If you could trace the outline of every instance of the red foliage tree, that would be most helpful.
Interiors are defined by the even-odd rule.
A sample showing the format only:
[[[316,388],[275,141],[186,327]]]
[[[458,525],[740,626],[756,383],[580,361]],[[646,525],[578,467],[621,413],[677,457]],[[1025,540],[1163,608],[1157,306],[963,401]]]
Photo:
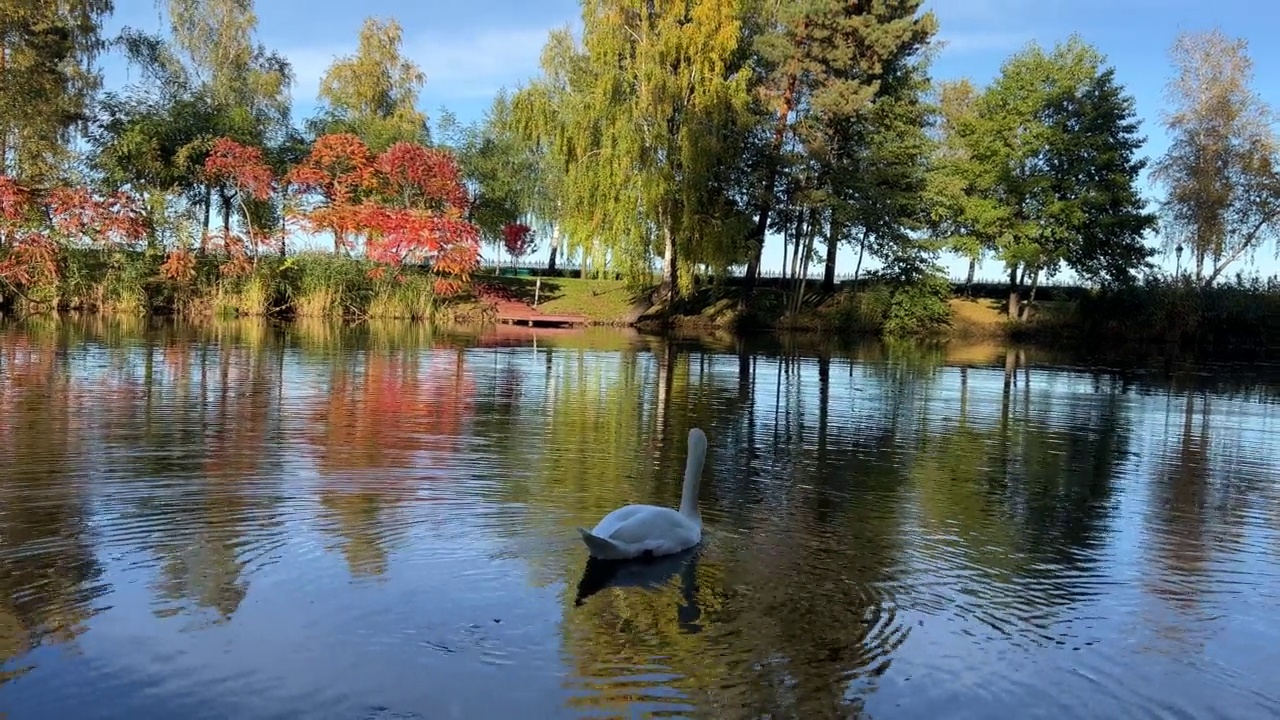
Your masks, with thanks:
[[[274,172],[267,162],[260,148],[243,145],[228,138],[220,138],[214,143],[203,167],[208,177],[215,182],[228,185],[239,194],[256,200],[263,201],[270,199],[275,190],[276,180]]]
[[[35,207],[31,191],[7,176],[0,176],[0,254],[0,281],[11,288],[20,289],[57,277],[57,246],[44,235],[35,231],[31,224]]]
[[[386,205],[366,212],[363,219],[368,232],[366,253],[373,260],[395,266],[408,262],[429,262],[435,272],[464,280],[477,265],[479,258],[479,229],[464,218],[470,201],[456,157],[451,152],[400,141],[379,156],[375,163],[378,185]],[[437,292],[447,293],[457,289],[453,283],[437,283]]]
[[[334,234],[335,253],[350,248],[352,235],[360,230],[359,212],[354,209],[362,193],[374,188],[376,178],[370,151],[360,138],[352,134],[330,134],[317,138],[307,157],[286,176],[286,182],[297,193],[304,196],[315,196],[319,199],[295,214],[305,228],[313,232],[330,232]]]
[[[359,137],[345,133],[319,137],[305,161],[288,174],[286,181],[293,192],[315,198],[294,214],[306,231],[334,233],[336,253],[353,247],[356,237],[364,237],[366,257],[383,266],[372,271],[376,277],[407,263],[429,263],[435,272],[452,278],[437,289],[444,291],[454,289],[479,263],[479,230],[465,218],[470,199],[455,157],[449,152],[401,141],[374,158]]]
[[[57,262],[61,249],[47,236],[37,233],[30,233],[15,240],[0,261],[0,279],[12,287],[20,289],[50,283],[58,278]]]
[[[15,288],[28,287],[57,280],[57,263],[63,244],[86,244],[112,250],[136,245],[145,239],[149,229],[141,203],[135,196],[121,192],[100,196],[83,187],[62,187],[51,190],[42,198],[7,177],[0,177],[0,246],[8,250],[0,260],[0,278]]]
[[[509,223],[502,228],[504,246],[510,256],[516,259],[521,258],[533,250],[535,242],[534,234],[531,228],[523,223]]]
[[[6,225],[19,222],[25,218],[29,212],[31,207],[30,191],[8,176],[0,175],[0,221]]]
[[[275,173],[267,162],[260,148],[244,145],[226,137],[216,140],[204,164],[205,175],[210,182],[219,186],[227,201],[239,203],[246,225],[246,233],[233,233],[230,227],[223,227],[221,244],[229,259],[219,268],[224,274],[242,275],[252,270],[252,264],[248,256],[270,241],[272,235],[264,228],[253,228],[248,202],[265,202],[272,198],[277,188]]]
[[[366,254],[373,261],[396,267],[406,263],[430,263],[433,270],[441,274],[459,276],[463,279],[478,265],[479,249],[479,231],[473,224],[458,218],[426,211],[404,208],[390,208],[369,203],[361,205],[355,214],[358,223],[367,233]]]
[[[67,241],[73,243],[85,243],[111,249],[135,246],[145,240],[149,229],[145,211],[139,199],[127,193],[119,192],[97,197],[86,187],[61,187],[49,192],[46,201],[49,216],[52,220],[53,229]]]
[[[383,192],[389,196],[389,203],[408,208],[422,209],[447,214],[465,214],[470,202],[469,194],[463,182],[461,169],[452,153],[407,142],[398,142],[390,147],[377,158],[375,166]]]

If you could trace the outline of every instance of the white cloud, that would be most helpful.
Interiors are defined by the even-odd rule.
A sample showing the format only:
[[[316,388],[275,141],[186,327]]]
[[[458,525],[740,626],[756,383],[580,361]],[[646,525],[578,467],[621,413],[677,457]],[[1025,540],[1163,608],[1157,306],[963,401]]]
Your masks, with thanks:
[[[448,99],[490,97],[501,87],[510,86],[537,74],[539,58],[551,27],[502,29],[482,28],[447,35],[425,34],[405,38],[403,52],[422,68],[427,77],[423,93],[423,103],[432,104]],[[354,53],[356,47],[352,46],[319,48],[301,47],[285,52],[294,66],[297,80],[294,90],[295,102],[306,103],[314,101],[323,73],[336,57]]]

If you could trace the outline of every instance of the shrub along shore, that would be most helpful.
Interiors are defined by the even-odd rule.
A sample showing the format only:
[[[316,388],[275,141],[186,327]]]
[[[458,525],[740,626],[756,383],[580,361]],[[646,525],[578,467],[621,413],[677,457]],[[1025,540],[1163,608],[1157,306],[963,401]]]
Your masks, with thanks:
[[[591,324],[633,326],[643,331],[683,330],[824,332],[846,335],[1002,340],[1068,347],[1104,343],[1112,349],[1146,347],[1256,351],[1280,348],[1280,285],[1241,279],[1204,288],[1163,278],[1109,293],[1071,287],[1048,290],[1017,319],[1009,320],[1004,287],[985,286],[902,289],[876,277],[843,284],[830,293],[812,288],[799,297],[789,283],[761,284],[747,297],[733,284],[706,283],[675,306],[653,303],[654,288],[637,288],[619,279],[589,279],[551,275],[540,278],[479,273],[458,292],[439,294],[434,277],[420,268],[407,267],[380,277],[373,262],[321,252],[260,256],[246,275],[228,276],[214,257],[200,258],[188,280],[177,281],[163,273],[164,253],[82,251],[61,254],[56,282],[16,291],[0,287],[0,310],[12,315],[63,312],[174,316],[190,319],[240,316],[303,317],[348,320],[388,319],[451,324],[483,324],[495,321],[485,299],[496,286],[550,314],[583,314]]]
[[[236,316],[309,317],[339,319],[397,319],[437,322],[441,308],[466,306],[463,297],[445,298],[436,292],[436,277],[416,267],[403,267],[393,273],[370,261],[323,252],[304,252],[287,256],[262,255],[243,274],[227,274],[224,258],[195,255],[195,267],[181,280],[163,271],[167,256],[164,252],[71,250],[59,254],[56,280],[22,289],[0,286],[0,309],[19,314],[66,312],[175,316],[187,319]]]

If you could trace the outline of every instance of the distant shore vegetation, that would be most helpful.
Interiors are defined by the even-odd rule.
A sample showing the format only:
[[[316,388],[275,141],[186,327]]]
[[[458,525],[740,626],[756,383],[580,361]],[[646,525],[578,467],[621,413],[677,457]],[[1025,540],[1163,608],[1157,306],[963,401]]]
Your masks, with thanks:
[[[366,19],[353,54],[335,59],[320,82],[317,112],[299,125],[293,118],[289,59],[262,44],[246,0],[167,0],[167,31],[103,36],[109,3],[40,1],[3,15],[5,103],[0,103],[0,311],[489,320],[485,289],[527,290],[524,276],[495,274],[492,257],[546,277],[547,303],[603,323],[755,329],[811,329],[892,336],[987,335],[1066,342],[1100,339],[1145,343],[1276,345],[1280,290],[1238,273],[1257,253],[1276,248],[1280,219],[1280,151],[1273,129],[1274,113],[1255,90],[1247,44],[1214,28],[1171,37],[1168,103],[1159,119],[1171,143],[1162,156],[1148,159],[1136,106],[1105,56],[1078,34],[1014,52],[989,84],[931,75],[939,22],[920,2],[827,4],[705,1],[583,4],[582,33],[550,32],[536,77],[498,93],[484,119],[464,125],[443,109],[430,121],[418,102],[427,77],[402,51],[402,27],[393,19]],[[102,88],[97,63],[104,52],[122,53],[136,72],[124,87]],[[968,278],[956,283],[939,265],[944,252],[969,260]],[[974,270],[986,260],[1004,268],[999,287],[975,284]],[[780,244],[781,277],[762,274],[765,243]],[[1152,208],[1137,186],[1145,169],[1160,188]],[[841,248],[854,249],[855,268],[838,268]],[[1172,254],[1177,271],[1160,270],[1155,260]],[[1069,271],[1080,287],[1065,288],[1054,280]]]

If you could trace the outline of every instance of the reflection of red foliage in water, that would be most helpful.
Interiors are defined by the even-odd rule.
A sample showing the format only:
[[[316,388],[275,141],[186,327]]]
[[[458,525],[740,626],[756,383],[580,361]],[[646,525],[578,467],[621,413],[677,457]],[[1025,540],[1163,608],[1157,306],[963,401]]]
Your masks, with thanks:
[[[337,367],[328,395],[307,419],[314,430],[310,438],[319,449],[321,471],[328,473],[409,468],[431,469],[432,459],[417,456],[421,453],[453,453],[473,410],[474,382],[465,371],[461,349],[455,354],[435,352],[424,358],[411,355],[369,355],[361,368]]]
[[[79,384],[72,381],[56,352],[56,341],[52,338],[32,338],[23,333],[6,336],[0,346],[0,418],[0,446],[21,454],[20,448],[33,443],[42,447],[70,443],[72,429],[82,427],[86,420],[99,414],[91,410],[84,412],[70,412],[71,408],[97,408],[106,414],[115,409],[109,400],[112,388],[104,384]],[[45,422],[38,426],[31,424],[33,412],[23,405],[35,405],[34,415],[45,421],[56,421],[59,425],[54,436],[49,436],[50,429]]]

